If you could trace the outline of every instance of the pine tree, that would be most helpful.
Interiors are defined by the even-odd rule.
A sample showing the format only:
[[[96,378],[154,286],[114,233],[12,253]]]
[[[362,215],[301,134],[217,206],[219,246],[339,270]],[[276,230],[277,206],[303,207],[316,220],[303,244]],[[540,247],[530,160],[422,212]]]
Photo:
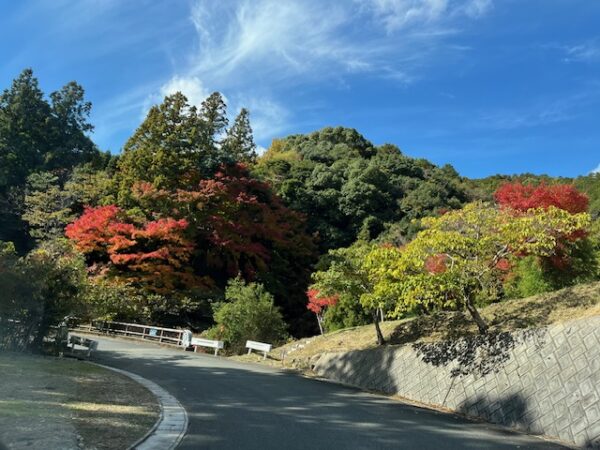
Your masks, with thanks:
[[[228,120],[226,116],[226,105],[222,96],[219,92],[215,92],[203,101],[200,110],[200,116],[203,122],[203,130],[204,144],[210,148],[215,148],[216,144],[218,141],[219,137],[224,131],[228,124]]]
[[[152,107],[144,121],[125,145],[118,163],[119,193],[120,201],[128,198],[133,185],[140,181],[151,182],[156,188],[167,188],[184,187],[185,184],[197,181],[202,173],[202,160],[211,150],[204,147],[202,134],[203,124],[195,107],[189,105],[186,97],[179,92],[165,98],[162,104]]]
[[[20,185],[24,183],[27,176],[33,171],[42,167],[46,155],[50,150],[54,141],[50,120],[51,112],[50,105],[45,101],[37,79],[34,77],[31,69],[25,69],[13,82],[11,88],[4,91],[0,98],[0,189],[13,185]]]
[[[227,132],[227,135],[223,143],[223,147],[226,153],[232,157],[237,161],[247,163],[254,163],[256,159],[256,146],[254,142],[252,130],[249,119],[249,111],[243,107],[234,122]]]
[[[71,208],[74,200],[69,193],[60,187],[58,177],[49,172],[33,173],[28,177],[23,218],[29,225],[29,232],[32,237],[38,240],[49,240],[63,236],[66,225],[74,220],[75,216]]]

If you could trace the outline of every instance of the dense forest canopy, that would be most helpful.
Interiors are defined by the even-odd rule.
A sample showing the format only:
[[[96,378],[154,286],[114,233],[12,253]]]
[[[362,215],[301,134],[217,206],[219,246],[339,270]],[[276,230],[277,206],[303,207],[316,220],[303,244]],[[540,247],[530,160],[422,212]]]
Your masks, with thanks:
[[[414,314],[428,314],[436,310],[467,308],[476,319],[476,306],[599,278],[600,244],[600,174],[590,174],[573,179],[531,175],[497,176],[476,180],[461,177],[451,165],[441,166],[403,154],[394,144],[374,145],[354,129],[339,127],[276,139],[263,155],[257,155],[251,125],[251,112],[243,107],[231,121],[224,97],[215,91],[196,108],[181,92],[168,96],[152,108],[117,156],[99,150],[92,140],[91,107],[81,86],[74,81],[45,97],[31,70],[27,69],[0,95],[0,275],[10,290],[10,299],[0,306],[0,317],[17,317],[37,331],[31,343],[68,312],[82,319],[105,318],[191,328],[228,341],[232,349],[239,349],[242,338],[285,339],[288,333],[296,336]],[[22,282],[31,276],[43,282]]]
[[[321,249],[325,250],[349,245],[360,236],[373,240],[383,234],[398,237],[409,237],[416,231],[412,221],[443,209],[460,208],[468,199],[457,172],[450,166],[439,167],[423,159],[415,159],[404,155],[396,146],[388,144],[376,147],[353,129],[338,127],[325,129],[306,135],[294,135],[274,142],[264,155],[259,158],[254,171],[256,175],[270,182],[280,197],[292,208],[307,215],[310,232],[316,235]]]

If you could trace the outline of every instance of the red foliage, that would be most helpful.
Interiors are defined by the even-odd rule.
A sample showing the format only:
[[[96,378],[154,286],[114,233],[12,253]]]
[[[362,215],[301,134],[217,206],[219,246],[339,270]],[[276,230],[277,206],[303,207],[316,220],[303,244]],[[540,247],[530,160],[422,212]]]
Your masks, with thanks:
[[[520,183],[506,183],[497,189],[494,196],[498,204],[502,207],[521,212],[534,208],[542,208],[546,209],[552,206],[562,209],[572,214],[584,212],[588,210],[589,201],[588,196],[578,191],[573,185],[551,185],[541,184],[537,186],[529,185],[524,185]],[[558,242],[555,250],[555,254],[547,259],[551,265],[560,270],[568,270],[571,265],[566,243],[574,242],[587,236],[586,230],[578,230],[569,235],[558,236]]]
[[[335,305],[339,300],[339,296],[335,295],[328,297],[321,297],[319,291],[315,289],[309,289],[307,292],[308,301],[307,306],[308,309],[318,315],[322,313],[325,308]]]
[[[222,273],[229,277],[240,273],[248,280],[255,278],[256,273],[268,271],[274,255],[286,253],[295,255],[293,259],[299,262],[311,256],[314,250],[312,239],[304,232],[304,219],[302,215],[286,207],[278,197],[273,194],[269,185],[251,177],[244,165],[239,164],[218,170],[213,179],[201,180],[196,190],[179,190],[173,193],[158,191],[148,184],[136,186],[134,194],[142,203],[169,204],[167,213],[176,217],[185,217],[190,223],[190,231],[196,244],[196,261],[200,261],[203,267]]]
[[[495,268],[503,272],[509,272],[512,267],[512,265],[509,260],[505,258],[502,258],[497,261]]]
[[[429,256],[425,261],[425,270],[431,274],[439,274],[444,273],[447,269],[446,262],[447,258],[446,255],[440,254],[436,255]]]
[[[537,186],[529,185],[524,185],[521,183],[506,183],[499,187],[495,192],[494,197],[499,205],[503,207],[507,207],[519,211],[526,211],[533,208],[546,208],[553,206],[567,211],[573,214],[587,211],[589,202],[588,196],[580,192],[572,185],[549,185],[541,184]]]
[[[75,242],[76,247],[94,263],[103,263],[117,269],[119,277],[143,284],[157,292],[167,292],[179,285],[194,283],[186,264],[194,248],[184,235],[189,223],[185,219],[178,220],[167,218],[148,222],[141,226],[136,224],[118,207],[112,205],[96,208],[86,208],[82,216],[66,228],[66,236]]]

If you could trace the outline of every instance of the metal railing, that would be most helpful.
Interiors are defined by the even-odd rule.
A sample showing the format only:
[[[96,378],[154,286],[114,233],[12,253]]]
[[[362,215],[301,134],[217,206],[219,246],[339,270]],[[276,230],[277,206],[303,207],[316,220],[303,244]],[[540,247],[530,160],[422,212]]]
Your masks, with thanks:
[[[182,345],[182,337],[185,330],[160,327],[121,322],[103,321],[92,321],[89,326],[83,326],[80,329],[102,333],[120,335],[138,338],[142,340],[146,340],[175,345],[179,346]]]

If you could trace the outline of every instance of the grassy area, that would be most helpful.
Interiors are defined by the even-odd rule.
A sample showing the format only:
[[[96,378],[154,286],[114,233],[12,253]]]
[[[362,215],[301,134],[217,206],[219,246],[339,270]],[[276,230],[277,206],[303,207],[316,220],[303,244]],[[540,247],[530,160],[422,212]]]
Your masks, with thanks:
[[[511,300],[491,305],[481,309],[481,314],[491,326],[491,331],[509,331],[526,328],[545,326],[551,324],[600,314],[600,283],[593,283],[573,287],[524,299]],[[269,364],[305,370],[321,353],[362,349],[376,346],[375,333],[373,324],[334,332],[292,342],[273,350],[271,359],[267,360]],[[445,312],[432,315],[382,323],[383,334],[389,343],[398,345],[419,342],[431,342],[470,336],[477,334],[477,328],[468,315],[460,312]],[[260,357],[256,355],[244,355],[236,359],[260,362]],[[281,361],[283,352],[286,356]]]
[[[77,360],[5,353],[0,353],[0,440],[11,449],[48,449],[52,448],[71,449],[120,449],[127,448],[148,431],[158,418],[159,408],[152,394],[143,387],[124,376],[91,364]]]

